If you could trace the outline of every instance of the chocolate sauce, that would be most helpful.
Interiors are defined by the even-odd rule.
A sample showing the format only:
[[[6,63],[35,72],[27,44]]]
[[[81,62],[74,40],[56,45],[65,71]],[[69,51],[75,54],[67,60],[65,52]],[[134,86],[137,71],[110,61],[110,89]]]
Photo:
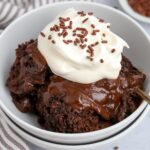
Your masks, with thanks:
[[[135,74],[139,72],[138,71],[133,69],[132,66],[130,72],[126,72],[126,68],[125,65],[122,69],[120,74],[118,78],[114,80],[106,79],[101,80],[97,82],[89,84],[81,84],[69,81],[58,76],[54,75],[50,77],[50,83],[45,91],[45,95],[57,95],[55,96],[62,94],[64,95],[63,99],[64,103],[65,103],[72,106],[72,107],[78,111],[80,111],[84,109],[91,109],[95,110],[98,114],[102,116],[106,119],[110,119],[116,112],[118,107],[119,107],[121,100],[125,93],[129,91],[133,91],[133,88],[138,87],[142,88],[142,84],[138,84],[141,82],[142,83],[144,78],[146,78],[141,74],[142,75],[137,75]]]

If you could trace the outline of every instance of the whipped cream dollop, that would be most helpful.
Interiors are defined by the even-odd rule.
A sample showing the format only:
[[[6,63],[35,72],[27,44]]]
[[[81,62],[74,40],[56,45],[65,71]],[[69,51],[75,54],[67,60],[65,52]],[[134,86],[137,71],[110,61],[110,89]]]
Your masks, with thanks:
[[[53,73],[59,76],[74,82],[82,83],[86,84],[98,81],[98,80],[106,78],[111,79],[116,79],[118,76],[121,69],[121,61],[122,57],[121,53],[122,53],[124,47],[128,47],[127,43],[117,35],[110,31],[110,24],[105,22],[101,19],[99,19],[92,14],[94,13],[86,13],[82,11],[78,11],[72,8],[70,8],[63,12],[59,15],[49,24],[42,30],[38,37],[38,48],[41,53],[44,57]]]

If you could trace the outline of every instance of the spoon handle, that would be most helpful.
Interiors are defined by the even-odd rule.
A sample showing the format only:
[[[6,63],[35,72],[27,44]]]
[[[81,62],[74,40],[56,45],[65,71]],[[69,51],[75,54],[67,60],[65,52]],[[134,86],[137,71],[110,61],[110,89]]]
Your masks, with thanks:
[[[136,92],[139,96],[142,96],[140,97],[144,99],[142,100],[145,100],[149,105],[150,103],[150,96],[146,93],[140,89],[138,88]]]

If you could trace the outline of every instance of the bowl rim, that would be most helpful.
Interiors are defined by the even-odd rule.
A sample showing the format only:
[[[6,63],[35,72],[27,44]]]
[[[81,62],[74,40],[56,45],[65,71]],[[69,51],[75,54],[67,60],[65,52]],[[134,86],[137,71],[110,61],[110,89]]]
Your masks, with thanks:
[[[147,16],[142,15],[139,13],[133,10],[127,1],[129,0],[119,0],[119,2],[121,6],[124,10],[125,11],[130,15],[136,19],[143,22],[148,23],[150,23],[150,17],[145,17]]]
[[[142,110],[144,109],[147,104],[144,100],[139,107],[129,116],[122,121],[116,124],[104,129],[100,130],[83,133],[59,133],[51,131],[48,131],[32,125],[28,123],[16,116],[8,109],[7,108],[2,102],[2,99],[0,95],[0,105],[2,108],[8,115],[9,116],[18,122],[29,128],[33,131],[44,134],[48,134],[55,137],[71,138],[71,137],[75,138],[80,136],[81,137],[88,136],[92,136],[93,134],[97,135],[101,133],[102,132],[108,132],[116,128],[122,124],[126,122],[137,112],[141,109]],[[59,5],[72,4],[72,5],[75,4],[90,5],[102,7],[109,10],[119,14],[126,18],[134,24],[140,29],[147,39],[149,41],[150,41],[149,37],[145,30],[133,19],[124,13],[119,10],[116,10],[116,9],[106,5],[98,3],[88,2],[71,1],[69,2],[58,2],[51,4],[46,5],[31,11],[18,18],[9,25],[2,33],[0,37],[0,41],[2,38],[9,29],[13,25],[17,23],[26,17],[28,17],[30,14],[35,13],[38,11],[42,11],[43,9],[48,8],[54,7]]]
[[[0,112],[6,121],[9,125],[10,127],[14,126],[13,130],[17,129],[16,133],[17,132],[19,135],[18,131],[19,132],[22,134],[20,135],[25,135],[29,137],[30,138],[32,138],[32,140],[36,140],[36,143],[41,143],[41,145],[43,145],[43,141],[45,145],[50,146],[50,145],[56,148],[56,147],[59,148],[67,149],[67,150],[74,147],[74,150],[78,149],[78,148],[82,149],[80,148],[86,148],[88,145],[90,149],[91,148],[94,146],[101,146],[99,145],[103,146],[107,144],[111,143],[123,137],[129,133],[136,127],[138,126],[140,122],[144,119],[150,110],[150,106],[148,104],[144,109],[139,115],[137,119],[136,117],[136,120],[135,120],[124,129],[115,135],[113,135],[113,136],[106,139],[102,141],[97,141],[89,144],[81,145],[74,145],[58,144],[49,142],[45,140],[40,139],[37,137],[29,133],[28,133],[25,131],[11,120],[7,114],[0,109]],[[40,146],[44,148],[46,147],[44,146]],[[24,138],[24,136],[21,137],[25,139],[27,138]],[[31,141],[29,140],[28,140],[29,142]],[[37,146],[39,146],[38,144]]]

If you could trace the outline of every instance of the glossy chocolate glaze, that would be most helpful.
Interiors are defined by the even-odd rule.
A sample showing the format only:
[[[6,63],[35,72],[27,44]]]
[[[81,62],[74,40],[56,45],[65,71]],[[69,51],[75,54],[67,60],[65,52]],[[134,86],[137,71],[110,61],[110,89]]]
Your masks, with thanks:
[[[50,77],[50,82],[47,88],[45,88],[44,93],[44,99],[50,99],[47,97],[52,96],[64,95],[63,96],[63,100],[66,104],[71,105],[75,110],[80,111],[86,108],[92,109],[96,111],[99,115],[103,116],[103,118],[108,119],[112,118],[114,114],[116,114],[118,110],[117,108],[120,106],[120,102],[127,92],[132,91],[133,93],[133,91],[136,87],[143,88],[143,82],[145,78],[145,76],[137,70],[138,69],[133,68],[131,64],[126,62],[126,64],[122,63],[122,69],[119,76],[116,80],[105,79],[89,84],[81,84],[69,81],[58,76],[54,75]],[[124,61],[125,61],[126,57],[123,57]]]

